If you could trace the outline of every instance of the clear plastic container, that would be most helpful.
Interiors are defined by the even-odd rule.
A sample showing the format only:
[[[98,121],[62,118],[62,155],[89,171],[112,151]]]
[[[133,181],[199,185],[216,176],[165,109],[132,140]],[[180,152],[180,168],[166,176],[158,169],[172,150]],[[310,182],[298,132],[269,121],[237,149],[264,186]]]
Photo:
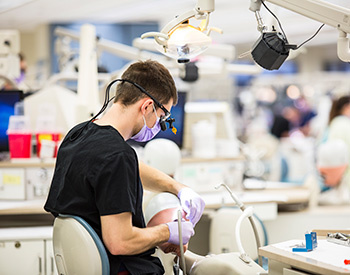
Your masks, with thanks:
[[[52,157],[56,157],[57,153],[58,145],[63,136],[56,126],[56,120],[55,116],[49,114],[49,115],[44,116],[40,116],[37,118],[35,135],[36,135],[37,152],[37,156],[40,157],[49,157],[48,154],[47,153],[46,148],[44,153],[41,152],[43,145],[43,141],[45,142],[44,146],[48,145],[50,147],[54,142],[55,146],[54,151],[52,156],[49,156]]]

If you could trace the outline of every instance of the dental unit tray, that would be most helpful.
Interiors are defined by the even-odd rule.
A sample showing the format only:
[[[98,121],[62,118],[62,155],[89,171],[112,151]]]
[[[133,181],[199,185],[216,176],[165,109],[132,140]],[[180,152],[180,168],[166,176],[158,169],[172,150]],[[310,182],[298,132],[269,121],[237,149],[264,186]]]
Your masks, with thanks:
[[[350,234],[338,233],[327,233],[327,238],[326,236],[327,241],[332,242],[334,243],[343,245],[348,246],[350,247]]]

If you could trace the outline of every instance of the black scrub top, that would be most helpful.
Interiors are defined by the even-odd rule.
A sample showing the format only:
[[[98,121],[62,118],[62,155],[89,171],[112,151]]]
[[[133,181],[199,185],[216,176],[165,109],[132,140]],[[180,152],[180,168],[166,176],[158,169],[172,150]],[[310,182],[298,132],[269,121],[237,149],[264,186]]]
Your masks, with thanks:
[[[117,214],[125,212],[132,212],[132,225],[143,229],[145,225],[142,209],[143,188],[140,180],[137,156],[135,152],[124,140],[117,130],[110,126],[100,126],[94,123],[85,123],[76,126],[67,134],[58,151],[55,170],[48,197],[44,209],[56,216],[60,214],[67,214],[79,216],[89,223],[102,240],[100,216]],[[131,274],[164,274],[164,270],[158,258],[151,256],[156,250],[151,249],[140,254],[131,256],[113,255],[106,249],[110,263],[111,274],[117,274],[122,263]],[[77,138],[72,140],[72,135],[78,133],[79,129],[84,129]]]

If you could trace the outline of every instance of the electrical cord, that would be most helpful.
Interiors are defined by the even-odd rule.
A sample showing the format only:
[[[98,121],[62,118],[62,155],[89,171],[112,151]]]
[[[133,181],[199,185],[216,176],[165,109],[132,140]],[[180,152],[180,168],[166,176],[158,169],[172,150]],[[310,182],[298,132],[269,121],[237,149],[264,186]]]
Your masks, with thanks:
[[[87,123],[71,135],[70,140],[71,141],[73,141],[77,139],[81,134],[86,127],[92,122],[101,114],[105,111],[108,106],[109,102],[114,99],[114,95],[110,100],[109,97],[109,92],[112,85],[118,81],[120,81],[120,79],[117,79],[113,81],[107,86],[105,93],[105,96],[103,105],[98,113],[91,118]]]
[[[326,24],[322,24],[315,33],[315,34],[308,39],[303,42],[298,46],[295,48],[298,49],[305,44],[315,37],[325,25]]]
[[[277,16],[267,7],[264,0],[261,1],[261,2],[265,8],[277,21],[281,31],[282,31],[282,32],[287,43],[288,43],[288,40],[286,35],[284,31],[281,23]]]
[[[284,31],[281,23],[277,16],[267,7],[264,0],[261,1],[261,2],[265,8],[277,21],[280,29],[283,34],[284,37],[287,43],[288,43],[288,40],[286,35]],[[313,35],[309,38],[303,42],[295,48],[294,49],[294,50],[298,49],[305,44],[314,38],[320,31],[324,26],[326,24],[322,24],[315,33],[314,35]]]

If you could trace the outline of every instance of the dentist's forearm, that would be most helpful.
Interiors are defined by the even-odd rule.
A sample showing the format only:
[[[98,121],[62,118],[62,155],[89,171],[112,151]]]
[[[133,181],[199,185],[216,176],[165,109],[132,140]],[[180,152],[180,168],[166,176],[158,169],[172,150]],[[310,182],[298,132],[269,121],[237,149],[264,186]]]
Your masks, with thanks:
[[[174,194],[177,195],[180,190],[186,186],[178,182],[169,176],[162,172],[150,166],[149,166],[142,162],[139,162],[139,168],[141,180],[144,188],[152,191],[163,192],[169,192]]]

